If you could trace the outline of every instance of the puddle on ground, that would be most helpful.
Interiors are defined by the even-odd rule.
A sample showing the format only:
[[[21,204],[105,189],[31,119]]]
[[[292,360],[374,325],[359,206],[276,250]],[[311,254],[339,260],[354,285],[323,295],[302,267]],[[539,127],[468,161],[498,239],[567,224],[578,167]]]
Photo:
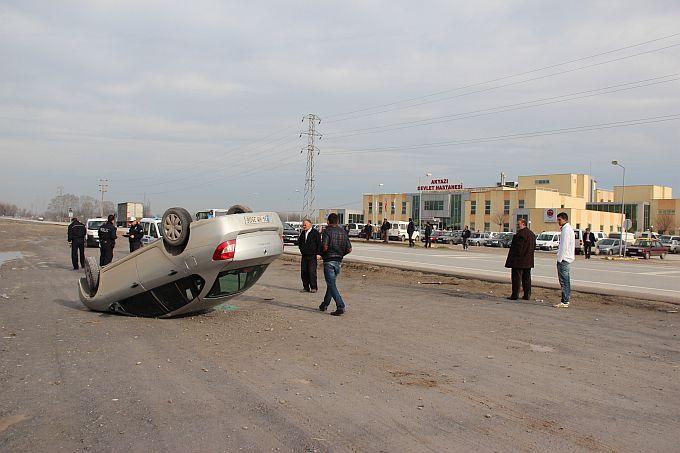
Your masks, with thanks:
[[[11,252],[0,252],[0,266],[6,262],[8,262],[14,260],[23,258],[23,254],[20,252],[9,251]]]

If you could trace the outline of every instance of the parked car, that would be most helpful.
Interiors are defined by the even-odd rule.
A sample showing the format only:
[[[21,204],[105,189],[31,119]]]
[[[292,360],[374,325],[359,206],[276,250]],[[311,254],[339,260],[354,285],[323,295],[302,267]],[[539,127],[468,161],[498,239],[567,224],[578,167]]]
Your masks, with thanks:
[[[349,237],[359,237],[359,235],[363,230],[365,224],[361,223],[350,223],[348,224],[349,228],[349,232],[348,233]]]
[[[661,244],[669,248],[669,253],[680,253],[680,236],[662,235],[660,239]]]
[[[593,252],[597,255],[606,255],[610,256],[614,255],[618,255],[621,248],[620,245],[621,242],[620,239],[605,238],[597,242]],[[623,248],[625,255],[625,249],[628,245],[624,243]]]
[[[454,241],[456,236],[456,233],[449,231],[444,231],[442,234],[437,237],[437,243],[446,244],[453,244]]]
[[[219,216],[227,215],[228,210],[224,209],[210,209],[208,210],[200,211],[195,214],[196,220],[210,219],[211,218]]]
[[[282,235],[283,227],[278,215],[272,212],[243,212],[240,208],[227,215],[193,222],[189,212],[181,208],[170,208],[162,217],[162,239],[155,242],[101,268],[94,257],[87,257],[84,277],[78,281],[81,302],[91,310],[147,317],[168,317],[206,310],[241,294],[257,282],[268,266],[283,252]]]
[[[394,221],[390,222],[392,227],[388,232],[389,240],[395,240],[404,241],[408,240],[408,234],[407,232],[408,222],[400,221]],[[416,229],[412,236],[414,240],[420,240],[420,232]]]
[[[627,232],[623,234],[625,242],[631,244],[635,241],[635,234],[633,233]],[[616,239],[620,239],[621,237],[621,233],[617,232],[613,232],[608,235],[608,238]]]
[[[430,237],[432,243],[437,243],[439,237],[444,234],[444,230],[433,230]],[[419,235],[422,234],[422,236],[419,236],[421,241],[425,241],[424,231],[423,233],[420,233],[419,231]]]
[[[658,256],[662,259],[664,259],[669,251],[668,247],[663,246],[660,241],[653,239],[645,239],[641,238],[636,240],[632,246],[628,246],[626,250],[626,256],[637,256],[645,259],[649,259],[653,256]]]
[[[142,226],[144,233],[142,240],[142,245],[147,245],[154,242],[162,237],[161,218],[142,218],[140,221],[140,225]]]
[[[554,231],[546,231],[548,232],[543,232],[537,237],[536,242],[536,249],[541,250],[545,250],[549,251],[556,250],[559,246],[560,236],[560,232]]]
[[[98,230],[100,226],[107,222],[107,218],[91,218],[86,221],[87,238],[86,236],[86,247],[98,247],[99,245]]]
[[[487,232],[473,232],[468,240],[468,244],[471,246],[482,246],[491,237],[491,233]]]
[[[283,223],[283,240],[284,244],[297,245],[300,233],[300,232],[291,225],[287,223]]]
[[[496,236],[491,238],[484,243],[484,246],[492,247],[496,247],[509,248],[511,244],[514,233],[510,232],[504,232],[506,233],[501,233]]]

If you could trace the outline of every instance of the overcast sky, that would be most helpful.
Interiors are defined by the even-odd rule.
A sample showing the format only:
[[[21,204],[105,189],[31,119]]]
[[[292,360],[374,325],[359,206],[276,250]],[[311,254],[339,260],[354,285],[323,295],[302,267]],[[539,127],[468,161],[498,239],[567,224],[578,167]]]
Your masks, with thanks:
[[[672,185],[680,197],[680,1],[439,1],[246,2],[208,1],[4,1],[0,2],[0,200],[41,209],[62,185],[65,192],[97,196],[98,178],[109,178],[108,200],[141,202],[146,195],[158,215],[168,206],[183,206],[194,210],[246,203],[257,209],[300,210],[305,174],[303,114],[317,113],[323,138],[318,142],[316,207],[360,206],[361,193],[377,191],[413,191],[426,173],[470,186],[494,184],[502,170],[512,179],[521,174],[589,172],[606,188],[619,183],[621,174],[609,161],[619,158],[627,168],[627,183]],[[622,122],[626,127],[512,138],[508,135],[595,125]],[[626,122],[655,117],[654,123],[630,125]]]

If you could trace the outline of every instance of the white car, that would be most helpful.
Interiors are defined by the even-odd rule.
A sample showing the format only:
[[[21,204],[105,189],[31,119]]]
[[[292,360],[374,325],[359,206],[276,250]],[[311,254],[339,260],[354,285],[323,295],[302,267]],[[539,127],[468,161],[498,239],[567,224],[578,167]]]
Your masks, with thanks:
[[[162,230],[161,226],[162,220],[161,218],[142,218],[140,221],[140,225],[142,226],[144,234],[142,238],[142,244],[147,245],[154,242],[162,237]]]
[[[487,241],[491,239],[491,232],[473,232],[468,240],[468,245],[473,246],[480,246],[484,245]]]
[[[661,234],[660,239],[661,244],[669,248],[669,252],[674,254],[676,253],[680,253],[680,236],[662,235]]]
[[[79,280],[80,301],[91,310],[147,317],[168,317],[207,310],[243,293],[259,279],[267,268],[283,251],[282,224],[277,214],[272,212],[255,213],[238,210],[227,215],[192,222],[189,212],[181,208],[171,208],[166,211],[162,219],[162,239],[155,242],[101,268],[93,257],[87,257],[84,277]]]
[[[542,232],[536,239],[536,249],[550,251],[558,249],[560,240],[560,232],[554,231],[548,231],[546,232]]]
[[[366,224],[360,223],[350,223],[348,224],[349,230],[348,234],[350,238],[351,237],[357,238],[361,232],[362,232],[365,225]]]
[[[391,223],[392,228],[388,232],[389,239],[394,240],[404,241],[408,240],[408,234],[407,230],[409,222],[399,221],[395,221]],[[415,241],[420,241],[420,233],[417,228],[416,228],[411,238]]]
[[[86,220],[86,228],[87,232],[86,241],[86,247],[98,247],[99,245],[98,230],[100,226],[107,222],[107,218],[91,218]]]

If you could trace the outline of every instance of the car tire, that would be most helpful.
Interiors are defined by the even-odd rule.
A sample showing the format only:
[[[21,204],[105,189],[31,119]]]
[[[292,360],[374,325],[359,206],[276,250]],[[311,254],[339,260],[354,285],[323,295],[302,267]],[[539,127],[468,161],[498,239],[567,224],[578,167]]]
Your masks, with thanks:
[[[660,256],[661,259],[665,259],[666,255],[666,253],[662,253]]]
[[[86,258],[86,260],[84,268],[86,281],[88,286],[90,298],[96,294],[98,288],[100,273],[100,268],[99,264],[95,258],[90,256]]]
[[[174,255],[177,251],[181,252],[188,241],[190,228],[189,228],[192,218],[188,211],[183,208],[176,207],[167,209],[163,215],[161,225],[164,243]]]
[[[406,238],[405,239],[405,235],[404,237],[403,235],[399,237],[399,240],[402,242],[404,242]]]
[[[249,213],[253,212],[251,208],[245,205],[241,205],[237,204],[230,207],[227,212],[228,215]]]
[[[649,260],[651,257],[651,256],[649,252],[645,252],[644,254],[644,258],[645,260]]]
[[[613,251],[614,250],[610,249],[607,251],[607,255],[609,256],[613,256]]]

